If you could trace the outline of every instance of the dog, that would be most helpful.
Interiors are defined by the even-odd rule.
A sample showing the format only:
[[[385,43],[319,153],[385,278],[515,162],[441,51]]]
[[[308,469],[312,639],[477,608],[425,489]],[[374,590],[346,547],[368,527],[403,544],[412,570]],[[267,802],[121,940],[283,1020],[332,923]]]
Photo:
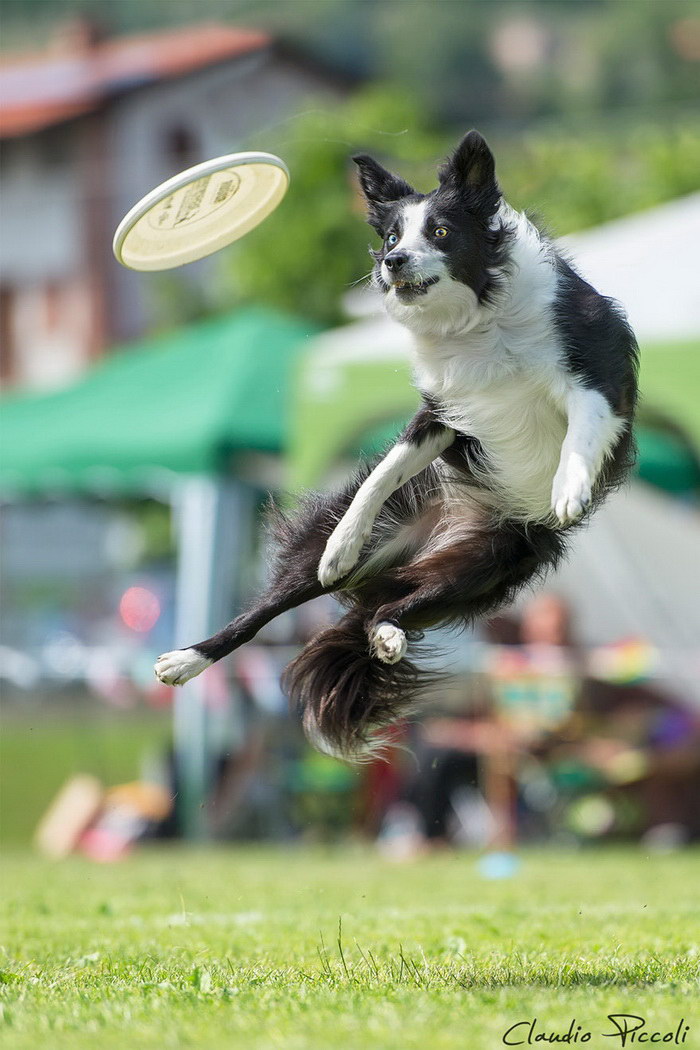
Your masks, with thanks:
[[[422,195],[367,154],[355,156],[370,223],[383,242],[374,255],[373,280],[391,317],[413,333],[415,382],[423,403],[392,448],[376,462],[362,467],[340,493],[306,496],[293,516],[272,510],[271,534],[276,551],[270,586],[256,604],[208,640],[161,656],[154,667],[161,682],[180,685],[246,642],[277,614],[332,591],[348,611],[339,621],[311,640],[285,671],[283,683],[300,712],[308,739],[322,751],[356,762],[384,747],[383,729],[413,710],[430,676],[406,656],[408,650],[434,625],[466,625],[493,612],[558,565],[572,532],[626,478],[634,459],[633,420],[637,396],[638,346],[621,306],[589,285],[537,226],[505,201],[497,181],[493,154],[482,135],[472,130],[440,169],[437,189]]]

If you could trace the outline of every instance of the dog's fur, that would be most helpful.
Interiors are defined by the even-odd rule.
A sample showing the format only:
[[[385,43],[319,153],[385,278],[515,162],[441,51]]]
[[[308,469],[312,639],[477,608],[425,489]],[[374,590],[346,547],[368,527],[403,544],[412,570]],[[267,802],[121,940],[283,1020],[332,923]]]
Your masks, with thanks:
[[[164,683],[181,684],[247,641],[275,615],[331,590],[348,608],[343,618],[311,641],[285,672],[285,685],[301,712],[308,737],[323,750],[356,759],[376,748],[377,730],[411,709],[426,679],[404,653],[425,629],[441,624],[464,624],[493,611],[557,564],[565,550],[568,530],[623,481],[633,458],[632,423],[636,399],[637,345],[620,306],[591,288],[526,216],[513,210],[501,196],[489,146],[472,130],[439,172],[439,188],[424,196],[367,155],[355,156],[370,222],[382,239],[373,275],[389,314],[412,331],[415,343],[415,377],[423,405],[385,458],[361,469],[339,494],[306,497],[294,517],[273,514],[276,563],[269,589],[255,606],[211,638],[159,658],[155,672]]]

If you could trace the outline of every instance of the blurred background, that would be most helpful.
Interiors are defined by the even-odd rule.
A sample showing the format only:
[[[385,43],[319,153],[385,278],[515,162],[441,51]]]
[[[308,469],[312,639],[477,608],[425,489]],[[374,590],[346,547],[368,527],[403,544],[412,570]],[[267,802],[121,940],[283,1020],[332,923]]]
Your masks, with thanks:
[[[522,842],[589,843],[625,839],[666,850],[700,838],[700,458],[700,125],[700,16],[695,0],[530,0],[524,1],[254,0],[4,0],[0,90],[0,316],[2,563],[0,678],[3,693],[1,843],[37,846],[54,857],[78,849],[100,861],[120,857],[144,836],[279,841],[365,837],[390,856],[407,857],[438,847],[504,849]],[[279,673],[307,637],[337,614],[330,598],[283,616],[248,646],[175,693],[152,677],[156,655],[205,636],[235,615],[265,582],[265,500],[335,483],[358,458],[384,448],[414,409],[407,335],[387,321],[367,284],[369,231],[349,158],[356,149],[370,151],[421,189],[431,188],[436,164],[472,125],[490,139],[506,198],[536,215],[570,249],[585,277],[626,306],[641,346],[640,454],[634,480],[577,538],[572,557],[544,588],[472,633],[438,637],[447,677],[416,722],[396,728],[397,749],[388,761],[354,770],[309,750],[279,688]],[[293,175],[288,197],[266,224],[215,257],[162,275],[129,272],[113,261],[110,241],[121,216],[154,185],[198,161],[246,148],[282,155]]]

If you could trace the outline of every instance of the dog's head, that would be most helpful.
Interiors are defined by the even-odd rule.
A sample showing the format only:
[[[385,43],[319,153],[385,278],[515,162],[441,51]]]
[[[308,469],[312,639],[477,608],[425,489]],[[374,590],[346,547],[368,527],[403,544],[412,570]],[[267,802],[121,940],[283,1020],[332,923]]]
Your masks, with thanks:
[[[376,262],[374,280],[384,294],[388,312],[399,321],[418,331],[436,330],[446,332],[470,326],[479,314],[479,306],[489,302],[496,288],[505,252],[505,232],[497,217],[501,196],[495,175],[494,158],[483,136],[471,130],[439,172],[439,187],[425,196],[365,154],[352,157],[359,168],[361,186],[368,205],[368,220],[383,240],[381,249],[372,252]]]

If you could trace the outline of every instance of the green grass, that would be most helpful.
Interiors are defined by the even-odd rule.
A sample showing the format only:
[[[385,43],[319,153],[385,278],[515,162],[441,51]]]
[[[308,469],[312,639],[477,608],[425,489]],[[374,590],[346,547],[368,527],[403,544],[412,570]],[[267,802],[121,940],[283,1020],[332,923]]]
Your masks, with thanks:
[[[4,716],[0,745],[0,840],[2,844],[23,845],[29,843],[41,817],[67,778],[77,773],[92,773],[108,786],[138,778],[141,760],[148,752],[162,757],[171,733],[171,715],[169,711],[113,711],[93,703],[87,710],[48,712],[44,706],[35,712],[20,712]]]
[[[15,1050],[98,1050],[185,1047],[207,1050],[280,1047],[303,1050],[375,1047],[381,1050],[490,1050],[503,1046],[502,1035],[511,1024],[535,1017],[549,1030],[564,1033],[573,1018],[593,1033],[587,1050],[610,1050],[620,1042],[602,1037],[608,1012],[642,1013],[655,1030],[674,1029],[683,1016],[691,1027],[683,1047],[700,1047],[699,854],[647,857],[640,850],[569,853],[525,853],[522,871],[512,880],[493,882],[480,878],[473,855],[429,857],[413,864],[393,865],[366,851],[185,850],[144,850],[120,865],[102,868],[77,859],[54,866],[23,854],[4,857],[2,996],[5,1040]]]

